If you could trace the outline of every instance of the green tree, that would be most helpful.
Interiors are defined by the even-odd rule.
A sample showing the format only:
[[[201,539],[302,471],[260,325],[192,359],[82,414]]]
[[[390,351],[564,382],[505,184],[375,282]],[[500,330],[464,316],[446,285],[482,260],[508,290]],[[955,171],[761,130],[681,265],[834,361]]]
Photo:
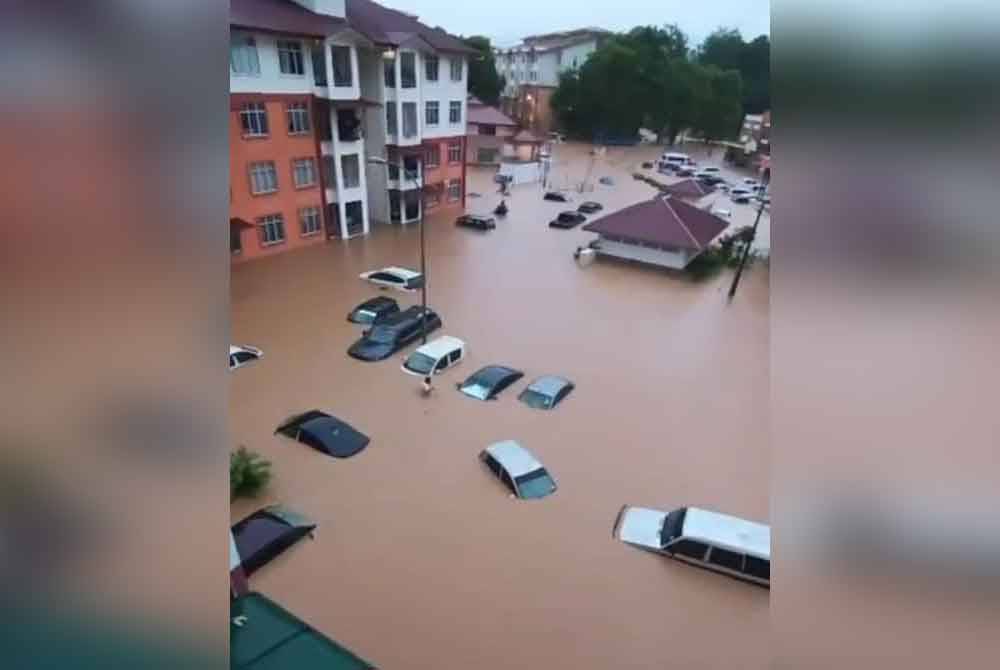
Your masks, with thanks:
[[[469,75],[468,88],[470,93],[489,105],[497,105],[505,83],[504,79],[498,72],[496,66],[490,39],[486,37],[477,35],[464,38],[465,43],[477,51],[479,55],[469,56]]]
[[[256,497],[267,485],[271,478],[271,463],[263,459],[259,454],[249,451],[244,446],[240,446],[237,451],[230,454],[230,477],[231,499],[242,497]]]
[[[739,130],[743,114],[741,101],[742,81],[740,73],[735,70],[724,71],[714,66],[694,66],[697,70],[696,110],[690,126],[707,140],[728,139],[736,136]]]
[[[760,113],[770,108],[770,43],[767,35],[762,35],[746,43],[738,30],[719,28],[707,37],[697,51],[697,61],[704,65],[713,65],[722,70],[736,70],[740,72],[743,83],[742,104],[744,113]]]

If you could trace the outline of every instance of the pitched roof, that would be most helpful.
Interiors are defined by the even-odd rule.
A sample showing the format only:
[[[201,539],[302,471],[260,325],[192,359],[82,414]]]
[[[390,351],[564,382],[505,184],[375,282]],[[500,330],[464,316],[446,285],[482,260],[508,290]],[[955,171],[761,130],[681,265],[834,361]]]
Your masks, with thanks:
[[[229,21],[231,27],[248,28],[270,32],[276,32],[306,36],[323,37],[344,28],[347,22],[343,19],[312,12],[289,0],[230,0]]]
[[[436,50],[450,52],[472,54],[478,52],[457,37],[451,35],[439,28],[432,28],[422,23],[414,16],[382,6],[370,0],[345,0],[347,22],[354,28],[376,43],[396,46],[415,36],[421,38]]]
[[[629,241],[640,242],[669,247],[701,251],[728,226],[727,222],[717,216],[669,195],[658,195],[650,200],[637,203],[616,212],[604,216],[583,226],[583,230]]]
[[[601,28],[587,27],[579,29],[527,36],[518,44],[507,49],[501,49],[501,51],[515,50],[526,51],[546,51],[561,48],[565,48],[576,44],[603,39],[612,33]]]
[[[491,106],[487,106],[474,97],[470,97],[468,101],[467,116],[467,122],[471,124],[479,124],[516,127],[517,123],[505,115],[496,108]]]
[[[524,129],[517,133],[512,139],[513,142],[522,143],[541,143],[544,141],[536,136],[528,130]]]
[[[668,193],[678,198],[697,200],[714,191],[714,189],[705,186],[695,179],[687,179],[665,187],[664,192]]]

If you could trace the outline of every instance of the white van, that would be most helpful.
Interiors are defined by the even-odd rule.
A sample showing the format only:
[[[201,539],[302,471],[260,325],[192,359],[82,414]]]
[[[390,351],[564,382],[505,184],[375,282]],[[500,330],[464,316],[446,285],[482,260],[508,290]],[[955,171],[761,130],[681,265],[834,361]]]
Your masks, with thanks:
[[[621,509],[615,523],[613,535],[624,542],[696,565],[768,587],[770,582],[770,526],[715,512],[693,507],[681,507],[668,513],[657,510],[626,505]]]
[[[667,152],[661,156],[661,161],[672,165],[676,167],[683,165],[693,164],[693,162],[687,154]]]
[[[449,336],[442,336],[421,346],[404,359],[402,370],[408,374],[424,377],[432,374],[437,375],[455,365],[465,358],[465,345],[463,341],[457,338]]]

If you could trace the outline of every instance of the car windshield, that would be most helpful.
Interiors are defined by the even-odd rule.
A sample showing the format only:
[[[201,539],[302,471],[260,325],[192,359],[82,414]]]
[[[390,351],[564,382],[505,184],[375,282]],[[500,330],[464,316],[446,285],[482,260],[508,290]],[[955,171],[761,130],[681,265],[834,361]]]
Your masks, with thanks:
[[[490,392],[490,386],[478,380],[474,380],[468,382],[461,387],[462,392],[466,394],[481,400],[485,400]]]
[[[556,487],[554,482],[543,467],[542,468],[517,478],[516,483],[519,497],[524,498],[542,498],[554,491]]]
[[[436,363],[436,360],[425,354],[420,352],[415,352],[406,359],[405,366],[408,370],[422,374],[426,374],[430,372]]]
[[[366,309],[357,309],[354,313],[354,318],[357,322],[364,323],[371,323],[375,317],[375,313]]]
[[[523,391],[519,397],[520,400],[531,407],[538,409],[548,409],[551,405],[552,401],[552,397],[539,391],[530,388]]]
[[[396,338],[396,332],[392,328],[382,327],[373,327],[366,336],[369,341],[382,344],[388,344],[394,342]]]

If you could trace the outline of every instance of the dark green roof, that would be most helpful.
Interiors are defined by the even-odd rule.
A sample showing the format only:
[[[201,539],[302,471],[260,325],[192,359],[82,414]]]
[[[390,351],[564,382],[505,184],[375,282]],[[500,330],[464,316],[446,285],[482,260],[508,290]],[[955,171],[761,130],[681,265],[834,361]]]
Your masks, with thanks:
[[[286,670],[294,668],[332,670],[373,670],[374,667],[296,617],[260,593],[249,593],[231,602],[230,611],[230,668],[234,670]]]

